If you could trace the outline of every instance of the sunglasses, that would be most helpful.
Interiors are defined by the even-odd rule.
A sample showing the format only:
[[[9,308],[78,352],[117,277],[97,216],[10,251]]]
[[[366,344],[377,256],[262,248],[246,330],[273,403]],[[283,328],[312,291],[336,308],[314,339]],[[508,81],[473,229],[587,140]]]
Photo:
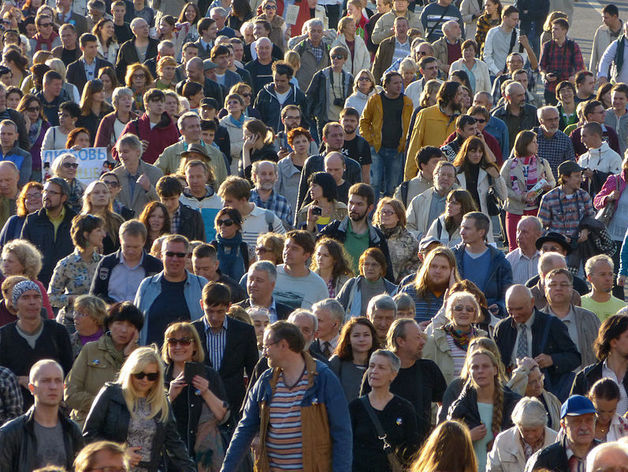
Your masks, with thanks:
[[[136,373],[132,374],[136,379],[141,380],[145,378],[146,377],[148,381],[154,382],[154,381],[158,380],[159,376],[159,373],[153,372],[154,373],[138,372],[140,373]]]
[[[331,58],[336,60],[340,60],[344,59],[344,56],[340,55],[332,55]]]
[[[166,251],[165,253],[166,257],[170,257],[183,258],[187,257],[187,253],[181,252]]]
[[[104,180],[106,181],[103,181],[106,185],[111,187],[115,188],[119,187],[119,183],[116,181],[110,181]]]
[[[267,10],[276,10],[277,8],[277,6],[273,5],[268,5],[264,6],[264,9]]]
[[[235,222],[231,219],[227,219],[225,220],[219,220],[216,222],[218,226],[222,226],[223,225],[229,227],[233,225],[234,223]]]
[[[71,163],[67,162],[62,164],[64,168],[70,168],[77,169],[79,165],[78,163]]]
[[[487,121],[488,120],[481,118],[483,119],[478,118],[477,120],[476,118],[476,122],[479,123],[486,123]]]
[[[190,338],[168,338],[167,341],[168,345],[174,346],[178,344],[184,346],[188,346],[194,341]]]

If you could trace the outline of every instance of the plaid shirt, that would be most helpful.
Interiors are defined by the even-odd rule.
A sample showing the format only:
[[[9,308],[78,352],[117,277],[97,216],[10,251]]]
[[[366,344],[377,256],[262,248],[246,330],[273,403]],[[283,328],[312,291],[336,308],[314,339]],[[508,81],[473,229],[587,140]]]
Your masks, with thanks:
[[[309,45],[311,51],[315,58],[318,64],[322,60],[324,52],[324,50],[321,42],[319,46],[315,46],[308,40]]]
[[[558,80],[545,83],[545,89],[554,92],[557,85],[562,81],[567,80],[577,72],[585,69],[583,58],[578,44],[574,40],[567,39],[561,48],[554,40],[550,40],[543,45],[540,64],[540,71],[547,73],[553,73],[558,76]]]
[[[23,400],[17,378],[10,370],[4,367],[0,367],[0,424],[3,424],[8,421],[21,415],[23,407]]]
[[[249,201],[254,203],[259,207],[272,211],[279,219],[285,222],[290,222],[292,213],[290,205],[287,199],[274,191],[272,191],[270,196],[266,202],[262,201],[256,189],[252,189],[251,192]]]
[[[538,149],[538,155],[548,161],[556,179],[558,176],[557,169],[562,162],[570,160],[575,161],[576,159],[572,141],[566,134],[559,130],[550,138],[546,137],[540,126],[533,130],[537,133]]]
[[[181,223],[181,205],[180,203],[172,218],[171,223],[171,233],[175,235],[178,231]]]
[[[489,30],[494,27],[500,25],[500,20],[491,21],[490,15],[484,14],[478,18],[477,23],[477,28],[475,36],[475,40],[477,44],[481,51],[483,51],[486,37]]]
[[[550,231],[557,232],[565,236],[569,240],[576,235],[580,221],[586,217],[594,217],[595,213],[591,198],[587,192],[581,189],[576,190],[574,197],[568,199],[560,185],[543,196],[538,212],[538,218],[540,219],[545,230]]]

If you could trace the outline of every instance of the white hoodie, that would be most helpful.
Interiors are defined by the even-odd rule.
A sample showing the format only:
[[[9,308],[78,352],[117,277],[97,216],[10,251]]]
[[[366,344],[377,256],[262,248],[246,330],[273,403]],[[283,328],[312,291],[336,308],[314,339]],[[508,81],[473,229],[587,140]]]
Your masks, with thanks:
[[[619,174],[622,169],[622,158],[617,152],[611,149],[607,142],[603,142],[599,149],[591,149],[587,152],[581,155],[578,160],[578,164],[585,169],[596,170],[605,173]]]

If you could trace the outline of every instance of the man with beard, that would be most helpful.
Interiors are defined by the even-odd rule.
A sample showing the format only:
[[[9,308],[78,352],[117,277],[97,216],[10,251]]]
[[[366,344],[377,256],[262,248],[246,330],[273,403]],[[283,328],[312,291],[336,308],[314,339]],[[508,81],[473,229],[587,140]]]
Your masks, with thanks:
[[[272,211],[282,222],[285,228],[291,228],[292,211],[288,199],[273,190],[278,178],[277,164],[270,161],[258,161],[253,163],[251,176],[255,186],[251,191],[250,199],[249,200],[261,208]]]
[[[342,149],[342,153],[346,156],[356,161],[361,165],[362,175],[362,182],[370,184],[370,171],[372,160],[370,147],[367,141],[362,137],[357,134],[360,116],[360,113],[355,109],[350,107],[343,109],[340,113],[340,122],[344,131],[344,143]]]
[[[581,297],[582,307],[593,312],[603,321],[611,315],[616,313],[627,305],[624,301],[612,295],[614,276],[614,264],[611,258],[605,254],[601,254],[590,258],[586,261],[585,268],[587,279],[591,284],[591,292]]]
[[[280,159],[282,159],[289,155],[293,150],[291,146],[289,145],[287,136],[289,131],[302,126],[303,118],[302,112],[298,105],[288,104],[281,109],[281,122],[283,126],[283,130],[276,133],[275,146],[278,149],[277,154]],[[311,139],[308,155],[312,156],[318,154],[318,147],[315,141]],[[303,125],[307,128],[306,124]]]
[[[395,394],[409,401],[414,406],[417,416],[417,423],[421,440],[425,439],[430,429],[431,419],[431,403],[442,401],[447,384],[439,368],[432,360],[422,359],[422,351],[426,340],[425,335],[416,321],[411,319],[403,318],[395,320],[388,331],[387,343],[401,361],[401,368],[390,386],[391,393]],[[362,385],[360,395],[364,395],[371,390],[365,375]]]
[[[503,105],[495,109],[492,114],[504,122],[508,129],[509,153],[514,145],[515,139],[520,130],[532,129],[538,125],[536,107],[525,103],[526,97],[525,88],[518,82],[512,82],[506,86]]]
[[[384,253],[387,263],[387,272],[386,277],[389,281],[394,279],[387,242],[382,232],[372,225],[368,217],[374,207],[375,195],[372,187],[363,183],[351,185],[349,192],[348,209],[349,215],[342,220],[335,220],[327,225],[321,232],[319,237],[327,236],[337,240],[342,243],[353,261],[353,270],[358,274],[358,262],[362,253],[369,247],[377,247]]]

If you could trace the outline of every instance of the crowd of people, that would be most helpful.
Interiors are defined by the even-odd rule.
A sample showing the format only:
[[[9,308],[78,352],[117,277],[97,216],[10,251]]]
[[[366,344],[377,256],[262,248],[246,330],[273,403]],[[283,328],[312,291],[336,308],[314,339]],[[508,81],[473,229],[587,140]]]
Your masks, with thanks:
[[[242,472],[282,470],[352,472],[628,472],[628,311],[624,289],[628,279],[628,81],[626,25],[616,4],[605,5],[588,62],[568,30],[575,20],[572,0],[516,0],[512,6],[497,0],[346,0],[3,0],[0,9],[0,472]]]

